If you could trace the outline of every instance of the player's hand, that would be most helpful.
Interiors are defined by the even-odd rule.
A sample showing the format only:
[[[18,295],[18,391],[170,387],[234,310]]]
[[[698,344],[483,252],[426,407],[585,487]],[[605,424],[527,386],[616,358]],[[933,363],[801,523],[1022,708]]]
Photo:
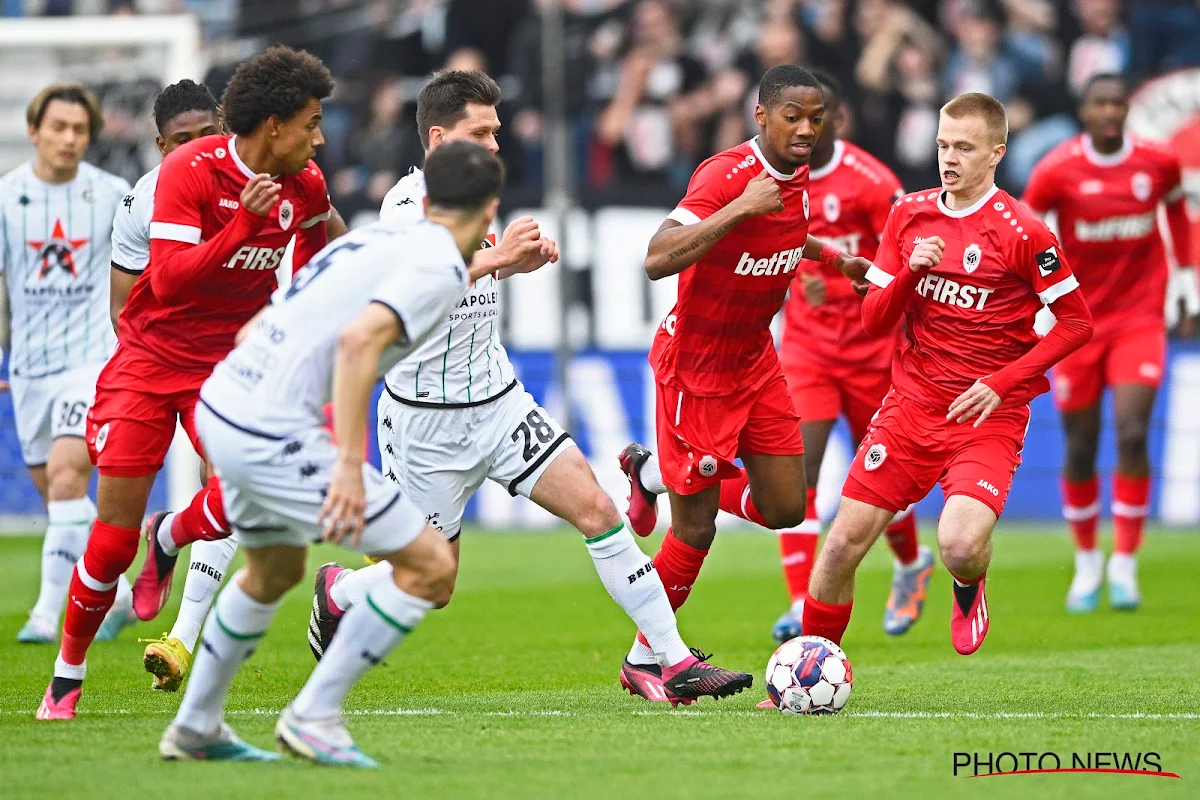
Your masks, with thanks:
[[[337,544],[349,537],[349,547],[357,546],[364,524],[365,498],[361,460],[339,457],[318,520],[324,527],[323,540]]]
[[[868,260],[858,256],[851,256],[843,254],[837,261],[837,267],[842,274],[853,283],[864,282],[867,271],[874,265]]]
[[[909,260],[909,267],[914,272],[918,272],[923,269],[930,269],[938,265],[942,258],[945,247],[944,241],[937,235],[924,239],[915,246]]]
[[[274,205],[279,201],[281,186],[272,179],[270,175],[264,174],[257,174],[248,181],[240,196],[241,206],[250,212],[262,216],[267,216]]]
[[[1179,334],[1185,338],[1193,336],[1196,326],[1197,316],[1200,315],[1200,284],[1197,280],[1196,267],[1182,266],[1175,269],[1169,278],[1165,314],[1167,329],[1176,329]]]
[[[8,392],[11,388],[10,382],[6,380],[0,380],[0,393]]]
[[[784,207],[778,182],[765,170],[749,181],[743,192],[735,202],[739,203],[742,213],[748,217],[755,217],[780,212]]]
[[[527,265],[535,257],[540,256],[542,248],[542,237],[538,225],[531,216],[523,216],[510,222],[506,228],[496,249],[497,254],[501,259],[501,264],[511,272],[532,271],[546,262],[543,261],[531,269],[517,269],[521,265]]]
[[[804,300],[812,307],[817,307],[823,304],[826,299],[826,287],[824,279],[818,274],[806,272],[799,273],[798,278],[802,285]]]
[[[950,405],[947,419],[959,423],[967,421],[973,417],[979,415],[973,426],[978,428],[994,410],[1000,407],[1002,399],[995,391],[981,381],[976,381],[974,385],[961,395]]]

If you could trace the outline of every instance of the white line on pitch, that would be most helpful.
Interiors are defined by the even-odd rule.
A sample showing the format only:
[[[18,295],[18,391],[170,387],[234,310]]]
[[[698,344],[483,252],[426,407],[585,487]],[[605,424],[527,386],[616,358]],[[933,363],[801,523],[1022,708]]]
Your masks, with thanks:
[[[1097,720],[1101,719],[1163,721],[1200,719],[1200,713],[1183,712],[1173,713],[1134,713],[1114,714],[1092,713],[1018,712],[902,712],[863,711],[843,713],[843,717],[874,719],[954,720],[959,719],[986,720]],[[471,717],[586,717],[619,716],[621,712],[578,712],[559,710],[460,711],[434,708],[411,709],[363,709],[346,711],[344,715],[352,717],[458,716]],[[677,716],[722,718],[731,717],[763,717],[765,712],[744,710],[710,712],[692,709],[681,709],[664,711],[636,710],[627,712],[634,716]],[[86,709],[81,712],[83,717],[98,716],[166,716],[176,713],[169,710],[134,711],[127,709]],[[278,716],[280,710],[256,708],[226,711],[227,716]],[[5,710],[0,713],[6,716],[32,716],[33,711]]]

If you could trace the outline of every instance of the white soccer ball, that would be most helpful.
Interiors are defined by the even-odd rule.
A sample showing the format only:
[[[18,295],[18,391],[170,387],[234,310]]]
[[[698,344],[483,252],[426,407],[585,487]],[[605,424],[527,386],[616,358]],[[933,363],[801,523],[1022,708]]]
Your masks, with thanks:
[[[772,702],[785,714],[835,714],[844,707],[851,694],[853,677],[850,662],[840,647],[826,638],[814,636],[801,636],[782,644],[769,659],[766,672],[767,691]]]

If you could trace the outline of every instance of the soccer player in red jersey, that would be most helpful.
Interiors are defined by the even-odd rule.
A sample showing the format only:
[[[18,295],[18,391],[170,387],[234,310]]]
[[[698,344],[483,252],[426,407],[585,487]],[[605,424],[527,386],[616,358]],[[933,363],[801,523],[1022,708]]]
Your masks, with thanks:
[[[943,106],[936,140],[943,188],[907,195],[894,205],[883,232],[862,311],[864,329],[876,335],[890,330],[903,315],[906,323],[905,339],[893,362],[893,387],[859,447],[843,489],[839,511],[815,565],[803,614],[803,632],[840,642],[850,620],[856,567],[893,515],[923,497],[940,481],[946,501],[937,529],[942,561],[954,577],[951,628],[952,644],[961,655],[976,652],[990,628],[984,585],[991,556],[991,533],[1002,511],[1020,458],[1029,416],[1029,400],[1049,389],[1045,370],[1087,342],[1092,332],[1091,317],[1076,280],[1046,225],[994,183],[995,169],[1005,153],[1008,128],[1004,107],[991,96],[969,92]],[[1052,331],[1039,341],[1033,319],[1044,304],[1051,305],[1059,321]]]
[[[1070,258],[1095,319],[1096,335],[1090,343],[1054,368],[1054,397],[1062,415],[1067,450],[1062,479],[1063,511],[1076,542],[1075,575],[1065,602],[1071,612],[1095,611],[1104,575],[1104,555],[1096,548],[1099,495],[1096,460],[1101,425],[1101,399],[1106,386],[1112,386],[1118,457],[1112,483],[1113,551],[1107,570],[1110,603],[1116,609],[1135,609],[1140,601],[1136,577],[1136,557],[1149,504],[1150,482],[1147,436],[1153,406],[1165,363],[1166,329],[1164,306],[1169,284],[1189,300],[1189,313],[1200,311],[1195,269],[1183,266],[1170,278],[1164,236],[1158,225],[1158,207],[1165,206],[1168,236],[1179,264],[1192,264],[1179,159],[1162,147],[1135,138],[1123,131],[1129,108],[1127,83],[1122,76],[1105,74],[1090,79],[1079,110],[1086,132],[1053,149],[1034,169],[1023,200],[1038,214],[1055,214],[1063,252]]]
[[[134,286],[118,323],[118,347],[100,375],[86,437],[93,461],[99,467],[98,514],[84,555],[75,567],[59,657],[37,717],[41,719],[73,719],[86,670],[85,655],[114,594],[117,578],[129,568],[138,551],[139,529],[156,473],[160,471],[179,419],[198,452],[204,453],[192,420],[199,389],[215,365],[232,349],[237,331],[265,304],[276,285],[275,270],[290,239],[296,235],[294,262],[298,268],[325,245],[329,205],[324,178],[310,158],[324,141],[320,131],[321,101],[332,92],[332,78],[323,63],[306,53],[278,46],[241,64],[224,93],[223,110],[231,136],[204,136],[177,149],[164,159],[153,204],[150,265]],[[134,607],[141,619],[153,619],[166,600],[178,548],[192,541],[228,536],[218,481],[214,477],[180,514],[154,514],[146,523],[147,563],[134,586]]]
[[[678,274],[678,300],[658,330],[650,355],[657,383],[658,467],[671,501],[672,524],[654,561],[673,607],[679,608],[689,595],[716,532],[715,519],[719,508],[775,530],[801,523],[805,510],[803,445],[799,424],[769,331],[772,318],[778,312],[802,256],[834,266],[850,277],[861,278],[870,262],[847,255],[808,235],[808,160],[825,119],[825,97],[816,77],[801,67],[783,64],[768,71],[761,80],[755,116],[762,133],[745,143],[708,159],[695,170],[686,195],[650,241],[645,267],[652,281]],[[661,680],[653,653],[640,634],[622,668],[622,683],[631,691],[653,700]],[[632,445],[621,457],[636,498],[647,451]]]
[[[785,320],[780,359],[796,410],[800,414],[807,483],[806,518],[798,528],[779,531],[781,558],[792,607],[777,620],[771,634],[781,643],[802,634],[802,611],[821,530],[815,501],[818,477],[828,438],[839,416],[844,416],[857,445],[891,386],[891,359],[900,342],[900,324],[878,336],[865,333],[861,320],[861,298],[835,267],[802,260],[785,306]],[[810,233],[852,255],[873,258],[893,202],[904,194],[899,181],[887,167],[855,144],[836,138],[842,92],[833,76],[813,70],[824,90],[827,119],[809,160]],[[934,563],[933,551],[918,544],[915,514],[904,508],[889,525],[885,535],[895,558],[893,583],[884,618],[884,631],[895,636],[906,632],[920,616]]]

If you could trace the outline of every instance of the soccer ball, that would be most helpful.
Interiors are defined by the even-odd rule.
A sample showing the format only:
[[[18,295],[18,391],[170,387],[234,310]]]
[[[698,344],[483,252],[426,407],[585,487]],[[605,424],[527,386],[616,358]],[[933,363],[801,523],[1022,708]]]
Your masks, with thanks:
[[[850,662],[840,647],[826,638],[815,636],[800,636],[782,644],[771,657],[766,668],[766,686],[771,700],[784,714],[834,714],[844,707],[851,695],[853,676]]]

